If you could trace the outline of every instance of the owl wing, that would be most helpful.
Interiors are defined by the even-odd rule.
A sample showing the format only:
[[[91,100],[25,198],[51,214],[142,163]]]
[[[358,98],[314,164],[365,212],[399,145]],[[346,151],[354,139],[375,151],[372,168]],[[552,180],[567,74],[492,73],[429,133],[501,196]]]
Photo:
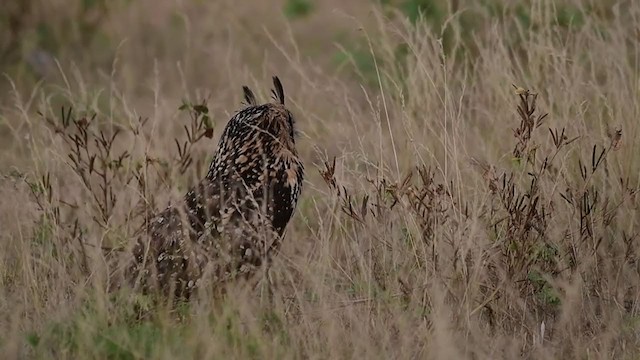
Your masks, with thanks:
[[[249,189],[241,182],[220,182],[205,180],[185,194],[183,207],[172,206],[157,214],[150,222],[145,233],[139,236],[133,251],[135,260],[132,270],[143,289],[152,286],[167,290],[174,284],[176,292],[191,291],[205,273],[214,282],[227,280],[241,273],[247,274],[260,265],[277,234],[273,232],[269,217],[265,215],[262,189]],[[221,187],[227,189],[226,194],[220,191]]]
[[[206,250],[194,240],[201,236],[209,224],[217,222],[221,205],[217,187],[213,184],[203,182],[194,187],[185,195],[184,200],[180,205],[170,206],[152,218],[145,230],[138,237],[133,249],[134,262],[129,270],[135,283],[146,289],[150,286],[164,288],[175,282],[176,289],[188,290],[196,286],[196,281],[200,276],[202,266],[208,259]]]

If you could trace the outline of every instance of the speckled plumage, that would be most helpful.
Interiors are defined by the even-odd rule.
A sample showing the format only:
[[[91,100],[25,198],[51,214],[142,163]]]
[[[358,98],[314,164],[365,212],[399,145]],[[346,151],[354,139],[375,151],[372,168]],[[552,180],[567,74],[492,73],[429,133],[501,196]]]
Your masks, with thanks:
[[[133,251],[134,263],[130,269],[131,278],[145,289],[152,287],[166,291],[172,289],[180,296],[188,296],[203,280],[215,283],[228,281],[242,274],[249,275],[266,261],[279,246],[287,224],[292,216],[302,188],[304,167],[295,147],[295,126],[293,116],[286,107],[283,88],[278,78],[274,76],[274,102],[258,105],[252,90],[243,86],[246,107],[234,115],[225,127],[206,177],[186,194],[182,206],[171,206],[155,216],[144,235],[139,238]]]

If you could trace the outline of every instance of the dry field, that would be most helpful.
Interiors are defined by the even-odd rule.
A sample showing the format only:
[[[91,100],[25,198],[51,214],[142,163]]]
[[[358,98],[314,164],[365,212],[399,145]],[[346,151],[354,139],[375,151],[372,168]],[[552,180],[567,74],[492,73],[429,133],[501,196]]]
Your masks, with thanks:
[[[146,0],[31,0],[9,4],[0,18],[0,150],[0,352],[3,358],[320,359],[640,359],[640,72],[640,2],[583,0],[549,1],[325,0],[250,1]],[[150,214],[175,201],[204,174],[225,123],[241,105],[243,84],[250,85],[262,101],[268,100],[271,75],[280,76],[299,130],[297,146],[307,168],[303,193],[276,260],[255,286],[233,283],[222,297],[207,289],[190,303],[166,306],[125,289],[110,292],[112,259],[130,248],[133,233]]]

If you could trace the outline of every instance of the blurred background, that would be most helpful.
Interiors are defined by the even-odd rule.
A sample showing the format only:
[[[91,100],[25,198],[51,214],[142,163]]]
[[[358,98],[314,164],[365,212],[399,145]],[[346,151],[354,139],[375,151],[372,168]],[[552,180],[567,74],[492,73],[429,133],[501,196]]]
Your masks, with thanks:
[[[293,106],[305,114],[299,127],[322,148],[336,151],[351,139],[338,137],[324,144],[328,120],[350,117],[326,94],[343,92],[354,106],[371,107],[371,97],[388,86],[408,99],[408,89],[418,81],[414,76],[431,74],[430,87],[418,89],[435,93],[445,90],[438,84],[442,66],[457,77],[472,79],[490,59],[483,51],[498,39],[505,48],[500,60],[515,62],[517,75],[531,87],[543,84],[548,73],[527,68],[531,61],[552,61],[553,57],[537,59],[526,51],[530,39],[559,35],[563,39],[549,45],[563,47],[562,42],[587,29],[603,29],[614,23],[623,28],[634,19],[623,11],[632,2],[566,0],[543,4],[533,1],[514,2],[498,0],[465,1],[425,0],[362,0],[344,1],[284,0],[274,1],[64,0],[26,0],[9,2],[0,16],[0,68],[4,76],[0,86],[4,95],[0,102],[7,110],[0,128],[3,149],[20,150],[11,137],[24,138],[27,130],[23,121],[10,114],[16,103],[43,96],[47,98],[45,105],[30,101],[28,111],[36,112],[43,106],[57,108],[68,103],[71,95],[75,106],[122,118],[115,111],[134,111],[138,117],[171,113],[183,99],[207,98],[211,109],[221,112],[220,121],[233,112],[232,104],[238,104],[241,84],[248,84],[267,95],[268,78],[276,74],[282,78],[292,97]],[[506,71],[501,91],[505,91],[517,79]],[[126,99],[126,107],[114,106],[116,99]],[[448,85],[453,93],[458,90],[453,80]],[[429,45],[422,49],[415,45],[420,42]],[[339,121],[333,127],[346,126]]]
[[[478,53],[473,51],[473,42],[498,24],[506,27],[502,35],[511,37],[512,53],[518,53],[518,31],[540,31],[551,28],[557,31],[581,29],[587,19],[605,24],[630,2],[558,0],[551,9],[531,1],[514,2],[495,0],[468,1],[420,0],[364,0],[342,1],[327,0],[231,1],[60,0],[54,1],[26,0],[7,3],[0,17],[0,50],[2,71],[22,89],[40,80],[60,81],[61,70],[75,69],[89,80],[102,77],[118,81],[118,85],[127,92],[148,92],[154,72],[161,74],[165,90],[182,91],[180,82],[172,83],[180,78],[192,89],[203,87],[214,88],[239,81],[231,77],[239,75],[261,77],[273,71],[297,73],[292,62],[303,63],[307,72],[319,71],[354,78],[361,83],[375,86],[377,76],[373,58],[384,40],[374,31],[383,15],[387,21],[399,23],[424,23],[436,37],[442,39],[443,55],[467,56],[471,62]],[[408,52],[408,41],[399,34],[389,33],[383,37],[394,39],[392,51],[397,55],[398,65],[403,63]],[[548,23],[538,22],[543,15]],[[540,13],[553,11],[548,15]]]

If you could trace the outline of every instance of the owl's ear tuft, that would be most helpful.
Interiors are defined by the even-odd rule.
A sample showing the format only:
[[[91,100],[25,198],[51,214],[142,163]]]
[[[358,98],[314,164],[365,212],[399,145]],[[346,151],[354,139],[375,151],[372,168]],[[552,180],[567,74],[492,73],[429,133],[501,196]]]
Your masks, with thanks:
[[[281,102],[279,103],[283,105],[284,105],[285,101],[284,92],[282,84],[277,76],[273,76],[274,89],[272,89],[272,95],[275,101]]]
[[[243,86],[244,98],[245,101],[248,106],[253,106],[257,105],[256,97],[255,96],[253,92],[249,87],[245,86]]]

